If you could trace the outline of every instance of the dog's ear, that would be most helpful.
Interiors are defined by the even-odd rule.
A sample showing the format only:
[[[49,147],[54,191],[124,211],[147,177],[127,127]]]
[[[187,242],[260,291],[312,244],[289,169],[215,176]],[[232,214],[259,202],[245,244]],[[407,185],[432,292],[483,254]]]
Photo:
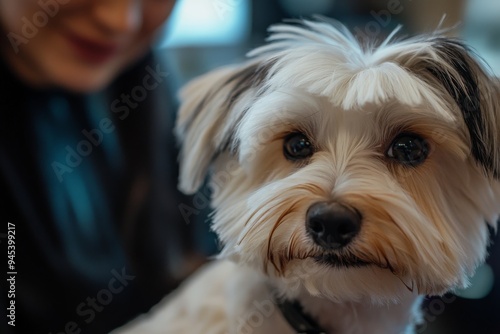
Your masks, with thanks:
[[[222,151],[237,151],[237,144],[234,137],[239,122],[243,117],[265,76],[266,71],[256,60],[243,65],[220,68],[195,79],[186,85],[180,92],[181,105],[177,119],[175,133],[181,145],[180,158],[180,180],[179,187],[181,191],[190,194],[196,192],[203,182],[208,172],[210,165]]]
[[[476,162],[483,167],[486,173],[496,179],[500,178],[500,86],[499,79],[489,74],[481,64],[479,57],[472,52],[469,48],[457,40],[442,38],[436,38],[433,42],[433,53],[426,62],[426,68],[430,73],[445,89],[451,96],[458,106],[468,131],[471,143],[471,153]]]

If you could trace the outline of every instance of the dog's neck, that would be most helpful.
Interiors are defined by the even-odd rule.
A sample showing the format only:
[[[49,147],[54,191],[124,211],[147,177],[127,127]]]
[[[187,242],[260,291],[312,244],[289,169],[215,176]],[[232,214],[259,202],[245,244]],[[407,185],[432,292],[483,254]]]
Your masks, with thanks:
[[[312,296],[304,290],[298,294],[294,300],[300,303],[305,313],[313,319],[323,329],[329,334],[406,334],[415,333],[412,329],[421,318],[419,308],[422,297],[415,295],[409,295],[397,304],[385,305],[376,305],[366,301],[339,303],[330,301],[324,298]],[[228,286],[231,297],[228,307],[230,315],[229,319],[237,319],[230,327],[234,333],[291,334],[295,333],[278,306],[275,291],[268,279],[250,269],[240,268]]]
[[[314,319],[317,324],[328,333],[342,334],[359,333],[373,333],[394,334],[413,333],[412,329],[415,323],[419,323],[420,315],[419,307],[422,299],[420,296],[412,295],[396,304],[384,305],[375,305],[367,301],[339,303],[330,301],[324,298],[312,296],[308,292],[303,292],[298,299],[305,313]]]
[[[302,306],[299,302],[295,300],[291,301],[285,298],[277,298],[276,302],[283,316],[296,333],[319,334],[326,334],[326,330],[321,327],[318,322],[305,312]]]

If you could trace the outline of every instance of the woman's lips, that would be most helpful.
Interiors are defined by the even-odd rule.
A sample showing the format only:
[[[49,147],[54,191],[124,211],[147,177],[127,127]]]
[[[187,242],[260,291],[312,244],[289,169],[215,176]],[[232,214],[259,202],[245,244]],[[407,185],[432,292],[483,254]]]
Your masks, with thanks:
[[[114,44],[110,43],[106,43],[98,42],[75,34],[67,33],[67,38],[72,46],[80,57],[89,62],[95,64],[101,64],[106,62],[116,54],[118,50],[118,46]]]

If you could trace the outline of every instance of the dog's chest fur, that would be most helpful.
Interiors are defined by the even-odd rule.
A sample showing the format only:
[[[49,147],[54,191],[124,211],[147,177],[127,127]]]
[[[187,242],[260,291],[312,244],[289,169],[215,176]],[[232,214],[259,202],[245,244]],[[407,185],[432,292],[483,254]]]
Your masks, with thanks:
[[[286,321],[278,307],[269,282],[253,270],[242,268],[228,261],[218,261],[203,268],[201,273],[188,282],[174,295],[169,297],[151,312],[148,319],[139,318],[120,334],[135,333],[151,333],[230,334],[291,334],[296,333]],[[305,294],[300,299],[304,309],[318,321],[329,334],[413,334],[413,324],[418,321],[420,314],[418,308],[421,299],[416,296],[397,305],[376,306],[364,303],[337,304]]]

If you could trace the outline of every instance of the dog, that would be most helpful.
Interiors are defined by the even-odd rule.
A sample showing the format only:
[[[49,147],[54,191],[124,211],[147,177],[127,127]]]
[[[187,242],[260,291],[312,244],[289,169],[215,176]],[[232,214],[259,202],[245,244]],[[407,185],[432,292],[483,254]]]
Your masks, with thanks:
[[[212,194],[213,226],[223,246],[217,260],[203,268],[149,315],[130,325],[126,333],[280,333],[389,334],[414,333],[422,318],[420,308],[424,295],[439,295],[467,285],[476,268],[485,260],[490,234],[495,232],[500,211],[500,132],[500,84],[466,45],[439,32],[429,35],[397,40],[397,29],[383,41],[359,41],[342,24],[322,18],[297,20],[271,26],[268,43],[251,51],[248,62],[218,69],[193,80],[180,93],[182,101],[175,132],[181,143],[180,166],[180,190],[193,195],[208,177]]]

